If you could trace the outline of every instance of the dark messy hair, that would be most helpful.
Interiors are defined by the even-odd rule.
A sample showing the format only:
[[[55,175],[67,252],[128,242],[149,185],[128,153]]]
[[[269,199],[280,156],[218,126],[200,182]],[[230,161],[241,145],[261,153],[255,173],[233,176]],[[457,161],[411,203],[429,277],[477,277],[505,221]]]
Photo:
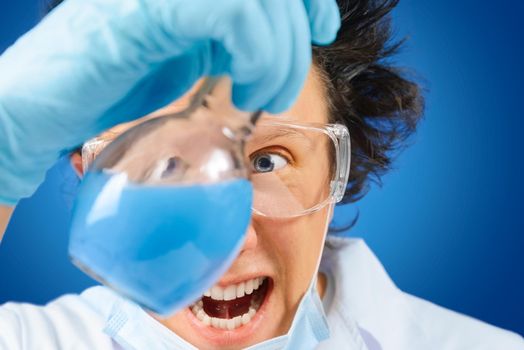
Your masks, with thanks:
[[[404,147],[406,139],[413,134],[422,115],[424,103],[420,88],[417,84],[406,77],[402,70],[392,65],[388,61],[398,50],[403,41],[391,43],[391,24],[390,11],[398,4],[398,0],[338,0],[342,22],[341,28],[334,43],[324,47],[314,47],[313,54],[326,90],[331,121],[345,124],[350,131],[352,152],[350,178],[342,203],[353,203],[362,198],[368,191],[370,181],[381,183],[381,176],[388,171],[397,152]]]
[[[397,5],[399,0],[337,0],[341,14],[342,24],[334,43],[327,46],[314,46],[313,51],[313,59],[324,85],[328,101],[330,122],[344,123],[350,131],[351,145],[352,149],[350,177],[342,203],[353,203],[362,198],[368,191],[370,182],[381,184],[381,177],[389,170],[396,155],[405,145],[408,137],[413,134],[422,115],[424,103],[420,87],[413,81],[409,79],[404,71],[390,63],[390,59],[399,49],[403,41],[391,42],[392,34],[390,12]],[[62,0],[52,0],[45,11],[49,11],[59,4]]]

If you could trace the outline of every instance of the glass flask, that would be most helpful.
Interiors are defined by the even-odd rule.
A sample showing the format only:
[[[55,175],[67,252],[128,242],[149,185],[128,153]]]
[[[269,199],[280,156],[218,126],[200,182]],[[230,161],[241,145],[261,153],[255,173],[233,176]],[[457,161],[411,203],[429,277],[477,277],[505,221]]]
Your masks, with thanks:
[[[69,246],[69,255],[75,265],[92,277],[149,310],[164,316],[172,314],[201,296],[228,268],[239,252],[250,220],[253,192],[243,154],[245,139],[249,136],[260,113],[240,112],[231,104],[231,82],[224,78],[207,78],[193,98],[189,107],[181,112],[157,116],[135,126],[110,141],[101,137],[88,142],[84,147],[99,147],[102,151],[85,166],[88,170],[82,182],[74,209]]]

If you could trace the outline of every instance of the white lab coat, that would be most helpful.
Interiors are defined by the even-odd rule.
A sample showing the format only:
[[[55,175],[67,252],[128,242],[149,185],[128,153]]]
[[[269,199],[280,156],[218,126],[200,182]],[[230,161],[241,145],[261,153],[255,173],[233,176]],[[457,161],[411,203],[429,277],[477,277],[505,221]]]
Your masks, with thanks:
[[[358,239],[343,239],[330,237],[323,256],[321,268],[327,275],[329,287],[323,300],[330,328],[331,337],[320,344],[319,349],[381,350],[524,350],[524,339],[520,336],[443,308],[400,291],[389,278],[383,267],[364,242]],[[65,295],[44,306],[16,303],[7,303],[0,307],[0,350],[28,349],[94,349],[101,350],[132,349],[176,349],[178,340],[172,333],[134,304],[123,299],[105,287],[93,287],[78,295]]]

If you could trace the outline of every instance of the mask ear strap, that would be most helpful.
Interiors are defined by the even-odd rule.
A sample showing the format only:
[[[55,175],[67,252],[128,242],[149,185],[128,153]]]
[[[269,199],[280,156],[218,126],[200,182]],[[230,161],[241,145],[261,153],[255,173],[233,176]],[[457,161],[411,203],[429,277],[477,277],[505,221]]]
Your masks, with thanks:
[[[319,342],[329,338],[330,332],[325,313],[320,296],[317,289],[318,273],[322,257],[329,226],[334,210],[334,203],[330,203],[327,209],[326,223],[324,230],[324,234],[322,247],[320,249],[317,261],[316,268],[313,273],[308,289],[302,299],[295,315],[293,323],[288,334],[291,336],[290,341],[294,346],[296,341],[300,342],[305,340],[296,339],[297,335],[293,335],[293,329],[297,321],[297,317],[307,317],[308,326],[317,342]],[[291,348],[288,345],[285,349]],[[305,310],[300,310],[301,308],[305,308]],[[308,302],[304,302],[308,299]],[[303,313],[297,316],[301,312]]]
[[[312,348],[312,344],[317,344],[324,340],[329,338],[329,327],[322,304],[322,302],[316,289],[318,272],[323,251],[325,245],[322,244],[317,261],[316,268],[314,271],[307,290],[303,296],[295,313],[291,326],[286,335],[271,339],[255,345],[248,349],[277,349],[287,350],[308,348]],[[326,222],[324,230],[323,242],[324,244],[333,212],[334,203],[330,203],[327,209]],[[299,326],[300,330],[296,331]]]
[[[334,214],[334,209],[335,203],[330,203],[327,207],[326,223],[325,224],[322,242],[323,242],[321,247],[319,253],[317,260],[316,267],[312,276],[309,288],[317,288],[317,284],[318,276],[320,265],[322,258],[325,245],[325,241],[326,241],[329,229],[329,226],[333,218]]]

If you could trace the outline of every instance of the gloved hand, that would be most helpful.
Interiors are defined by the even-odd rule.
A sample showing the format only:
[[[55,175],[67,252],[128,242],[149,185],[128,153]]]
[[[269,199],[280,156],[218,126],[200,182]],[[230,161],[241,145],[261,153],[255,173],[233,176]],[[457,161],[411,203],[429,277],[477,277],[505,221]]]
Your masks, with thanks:
[[[62,151],[72,148],[113,125],[145,115],[182,95],[200,76],[212,74],[229,74],[233,80],[233,100],[238,107],[248,110],[264,109],[273,113],[282,111],[291,105],[301,89],[311,62],[311,42],[326,44],[334,39],[340,23],[338,8],[333,0],[67,0],[31,31],[22,37],[0,57],[0,203],[15,204],[20,198],[31,195]]]

